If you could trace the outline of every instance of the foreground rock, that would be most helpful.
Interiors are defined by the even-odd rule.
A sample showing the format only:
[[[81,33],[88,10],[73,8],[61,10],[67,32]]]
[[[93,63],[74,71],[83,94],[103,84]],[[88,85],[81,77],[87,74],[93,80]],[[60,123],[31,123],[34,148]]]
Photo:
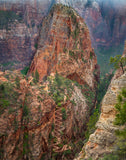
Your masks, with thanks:
[[[114,149],[115,139],[116,141],[115,131],[119,128],[113,124],[115,119],[115,115],[117,114],[115,107],[115,105],[117,102],[117,96],[121,90],[121,89],[126,87],[126,72],[123,74],[121,69],[119,69],[115,74],[110,85],[106,94],[102,102],[101,113],[100,117],[96,125],[97,128],[93,135],[92,133],[88,141],[83,148],[81,152],[79,157],[75,160],[87,159],[91,158],[94,160],[96,160],[102,157],[106,154],[111,154]],[[123,56],[126,55],[126,42],[125,45]]]

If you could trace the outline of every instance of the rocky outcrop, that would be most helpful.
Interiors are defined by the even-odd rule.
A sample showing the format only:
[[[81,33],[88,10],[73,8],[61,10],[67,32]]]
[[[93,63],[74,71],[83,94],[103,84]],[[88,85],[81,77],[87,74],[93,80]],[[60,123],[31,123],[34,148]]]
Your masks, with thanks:
[[[52,124],[54,120],[55,104],[53,100],[49,97],[47,93],[44,93],[44,90],[41,89],[41,85],[38,86],[34,85],[31,86],[30,81],[32,84],[32,78],[29,78],[27,82],[19,72],[12,72],[6,71],[5,73],[1,73],[0,78],[0,94],[1,98],[0,106],[3,108],[0,108],[0,159],[16,160],[17,159],[32,159],[40,159],[41,155],[47,150],[48,146],[48,141],[49,133],[51,130]],[[2,77],[7,77],[5,82]]]
[[[56,72],[65,77],[76,81],[80,84],[87,84],[91,87],[94,88],[95,84],[95,80],[93,80],[98,78],[96,72],[96,77],[94,73],[98,69],[96,55],[95,57],[94,51],[91,46],[91,43],[88,29],[82,18],[72,9],[66,6],[60,5],[55,5],[57,6],[53,7],[49,15],[44,21],[42,30],[41,30],[37,53],[36,53],[33,61],[30,67],[29,73],[35,72],[37,70],[39,74],[40,80],[45,79],[50,73],[54,73]]]
[[[65,151],[75,150],[75,147],[71,145],[71,141],[73,138],[76,142],[79,137],[83,136],[83,134],[90,112],[94,105],[95,101],[95,91],[88,88],[83,88],[83,92],[77,84],[77,86],[71,81],[67,79],[62,78],[60,83],[62,83],[60,88],[56,85],[57,81],[53,76],[48,78],[52,78],[52,81],[46,81],[43,85],[39,83],[35,84],[34,78],[30,77],[24,79],[22,75],[20,75],[19,71],[13,72],[8,71],[4,72],[0,72],[0,98],[1,96],[0,107],[0,159],[16,160],[17,159],[34,159],[34,160],[43,158],[47,160],[51,157],[55,159],[64,159],[64,155]],[[86,91],[90,97],[92,101],[88,101],[86,96]],[[75,153],[72,153],[70,156],[72,159]],[[55,89],[51,88],[55,86]],[[55,153],[55,155],[52,154]]]
[[[120,128],[119,127],[114,125],[115,116],[117,113],[116,108],[115,110],[115,105],[117,102],[117,97],[120,92],[122,88],[126,87],[126,72],[123,74],[121,69],[119,69],[115,74],[110,85],[106,94],[102,102],[101,112],[100,117],[96,125],[97,129],[96,130],[93,134],[91,134],[88,141],[83,148],[81,152],[79,157],[75,160],[87,159],[91,158],[94,160],[98,159],[102,157],[106,154],[110,154],[114,150],[115,140],[116,140],[115,131]],[[125,42],[125,47],[123,55],[126,55],[126,44]]]

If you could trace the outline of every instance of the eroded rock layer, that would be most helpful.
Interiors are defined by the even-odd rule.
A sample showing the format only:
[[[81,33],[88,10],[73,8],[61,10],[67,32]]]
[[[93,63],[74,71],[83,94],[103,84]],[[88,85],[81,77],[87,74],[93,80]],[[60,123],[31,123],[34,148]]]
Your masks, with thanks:
[[[115,105],[117,102],[117,97],[119,94],[121,90],[121,89],[126,87],[126,72],[123,74],[122,70],[120,69],[118,70],[117,70],[113,78],[106,94],[102,102],[101,112],[100,117],[96,125],[97,129],[96,130],[93,134],[91,134],[89,139],[88,141],[83,148],[81,154],[80,152],[80,156],[75,160],[87,159],[91,158],[94,160],[96,160],[102,157],[104,157],[104,155],[112,153],[113,150],[114,152],[114,147],[116,138],[115,131],[120,128],[119,127],[114,125],[115,116],[117,113],[116,108],[115,110]],[[126,42],[125,45],[123,56],[126,55]]]
[[[21,69],[30,64],[33,58],[37,48],[37,43],[39,35],[39,29],[40,29],[43,18],[47,13],[50,5],[51,5],[51,2],[49,1],[44,2],[44,1],[39,5],[35,3],[32,3],[29,1],[23,3],[18,1],[13,2],[9,1],[1,1],[0,4],[0,63],[1,69]]]
[[[97,64],[97,60],[94,52],[92,48],[88,29],[85,24],[83,19],[72,9],[69,7],[61,5],[55,5],[52,9],[48,17],[44,20],[39,39],[38,48],[30,68],[29,73],[26,77],[21,75],[19,71],[11,72],[10,71],[0,72],[0,98],[1,96],[0,106],[0,159],[14,160],[31,159],[37,160],[44,159],[44,160],[55,159],[59,160],[63,159],[73,159],[74,154],[80,149],[80,145],[79,139],[84,136],[84,134],[91,110],[94,108],[96,99],[96,90],[99,77],[99,68]]]
[[[33,61],[30,67],[30,69],[29,73],[35,72],[37,70],[39,74],[40,78],[40,80],[45,79],[51,73],[55,73],[56,71],[62,76],[76,81],[80,84],[87,84],[94,89],[95,83],[94,79],[98,79],[97,74],[98,69],[96,56],[94,53],[94,51],[91,46],[91,42],[89,32],[87,27],[82,18],[72,9],[66,6],[61,5],[57,5],[52,8],[52,9],[49,15],[44,21],[42,30],[41,30],[37,53],[36,53]]]

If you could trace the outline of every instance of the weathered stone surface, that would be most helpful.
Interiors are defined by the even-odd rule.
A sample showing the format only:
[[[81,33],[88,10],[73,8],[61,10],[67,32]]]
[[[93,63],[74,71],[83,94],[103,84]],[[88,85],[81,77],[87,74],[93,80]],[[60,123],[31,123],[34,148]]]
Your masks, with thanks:
[[[2,81],[4,79],[12,86],[11,93],[10,105],[3,109],[0,118],[0,148],[2,151],[2,158],[10,160],[23,159],[36,159],[40,160],[44,153],[46,153],[45,160],[51,158],[53,152],[60,154],[59,159],[64,159],[61,153],[68,149],[73,150],[69,144],[72,139],[78,140],[86,127],[90,112],[95,105],[95,101],[97,82],[99,75],[99,69],[96,57],[92,48],[90,39],[89,32],[82,18],[78,16],[76,12],[73,9],[60,5],[53,8],[48,17],[44,20],[43,24],[44,24],[40,34],[38,49],[30,68],[30,73],[35,72],[38,70],[40,78],[40,82],[36,84],[34,81],[35,77],[30,76],[26,78],[20,75],[19,71],[14,72],[10,71],[0,72],[0,84],[8,85]],[[65,83],[65,90],[62,85],[60,88],[61,93],[64,89],[63,96],[63,100],[58,104],[54,100],[54,95],[58,94],[58,87],[55,88],[51,94],[51,88],[56,82],[50,87],[50,78],[53,83],[56,73],[57,72],[63,79],[67,79],[67,85]],[[66,113],[64,120],[63,118],[63,113],[64,109]],[[45,81],[42,80],[45,76],[49,78]],[[78,82],[76,86],[72,80]],[[71,83],[71,87],[68,86],[68,83]],[[50,135],[52,135],[52,139],[50,139]],[[52,125],[55,128],[52,130]],[[15,100],[12,103],[11,100]]]
[[[29,73],[35,72],[37,70],[40,76],[40,81],[51,73],[55,73],[56,71],[62,76],[76,81],[80,84],[87,84],[92,88],[96,87],[95,86],[95,80],[98,79],[98,73],[95,74],[93,73],[98,71],[97,60],[93,50],[91,46],[91,43],[88,29],[85,24],[83,19],[72,9],[66,6],[66,7],[62,5],[57,5],[57,7],[54,7],[47,18],[45,19],[43,23],[43,27],[40,34],[40,38],[39,40],[37,53],[36,53],[33,61],[30,67]]]
[[[42,1],[40,5],[32,3],[29,1],[23,3],[18,1],[12,2],[9,1],[5,2],[1,1],[0,4],[0,16],[1,14],[0,23],[0,59],[1,69],[21,69],[30,64],[33,58],[36,51],[39,34],[40,27],[44,16],[47,14],[49,6],[51,5],[49,1]],[[11,21],[8,17],[10,16],[12,20]],[[6,24],[3,24],[5,20]]]
[[[77,10],[80,15],[85,19],[86,24],[87,24],[90,31],[91,36],[92,40],[92,43],[95,48],[100,47],[102,47],[109,48],[110,46],[123,44],[126,37],[125,33],[126,31],[126,19],[125,14],[126,16],[126,9],[125,11],[126,5],[126,4],[124,1],[124,0],[118,2],[114,0],[101,0],[99,1],[95,0],[91,1],[85,0],[61,0],[60,3],[61,3],[72,6],[75,10]]]
[[[95,132],[91,135],[90,136],[89,140],[86,144],[82,150],[79,157],[78,156],[77,160],[83,159],[87,159],[91,157],[94,160],[104,156],[104,154],[107,154],[112,152],[115,140],[116,140],[115,131],[116,130],[118,129],[116,125],[115,127],[113,123],[115,118],[116,112],[115,105],[117,101],[117,96],[121,90],[122,88],[126,87],[126,73],[124,73],[124,74],[115,79],[114,77],[105,96],[102,102],[101,114],[99,119],[96,125],[97,128]]]

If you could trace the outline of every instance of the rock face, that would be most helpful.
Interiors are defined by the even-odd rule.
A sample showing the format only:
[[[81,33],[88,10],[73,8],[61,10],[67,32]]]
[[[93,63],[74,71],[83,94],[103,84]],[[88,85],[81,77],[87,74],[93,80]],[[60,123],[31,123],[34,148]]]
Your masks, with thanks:
[[[8,71],[4,72],[0,72],[0,97],[2,97],[0,104],[0,159],[14,160],[31,159],[36,160],[45,159],[43,160],[55,159],[59,160],[63,159],[73,159],[74,153],[70,154],[76,149],[74,143],[78,142],[79,138],[83,136],[90,113],[95,105],[97,82],[99,75],[98,71],[97,60],[93,50],[91,47],[89,32],[82,18],[78,16],[74,10],[66,6],[60,5],[56,5],[52,9],[48,17],[44,20],[38,45],[38,48],[33,61],[30,67],[29,76],[24,78],[18,71],[12,72]],[[35,73],[33,77],[30,74],[31,73]],[[78,151],[80,147],[76,147]]]
[[[89,29],[91,36],[92,44],[95,49],[102,47],[108,48],[116,44],[117,46],[124,43],[124,41],[126,38],[125,31],[126,33],[126,16],[125,18],[126,13],[125,9],[126,5],[124,1],[119,3],[117,9],[115,1],[111,0],[112,1],[106,0],[107,1],[99,0],[93,0],[95,1],[89,0],[48,0],[35,0],[23,1],[15,0],[13,1],[10,0],[6,1],[0,1],[0,56],[1,54],[0,63],[1,69],[21,69],[29,65],[35,54],[38,42],[39,36],[39,32],[41,27],[41,23],[45,15],[47,15],[51,7],[55,3],[61,3],[66,5],[71,6],[84,18],[87,25]]]
[[[88,84],[91,88],[92,86],[93,89],[95,84],[94,79],[96,79],[94,72],[98,69],[96,57],[92,48],[88,29],[84,22],[84,20],[79,16],[77,14],[74,10],[69,8],[70,7],[59,5],[55,5],[57,6],[53,7],[48,17],[44,20],[43,25],[43,27],[40,34],[40,37],[38,45],[38,49],[30,68],[30,72],[34,72],[37,70],[39,74],[40,80],[44,79],[46,77],[51,73],[55,73],[56,71],[62,76],[76,81],[80,84]]]
[[[100,117],[96,125],[97,129],[96,130],[90,137],[88,141],[82,150],[79,157],[78,156],[77,160],[86,159],[84,160],[91,158],[94,160],[96,160],[102,157],[106,154],[111,154],[114,148],[114,144],[116,139],[115,132],[118,128],[113,124],[115,119],[115,115],[117,114],[115,107],[114,107],[117,102],[117,96],[121,90],[122,88],[126,87],[126,72],[123,74],[121,70],[118,70],[114,76],[106,94],[102,102],[101,113]],[[125,46],[124,53],[122,54],[126,54],[126,44]]]
[[[30,78],[27,82],[18,72],[16,73],[11,73],[6,71],[6,72],[0,75],[0,95],[2,98],[0,104],[1,107],[0,112],[0,159],[16,160],[17,159],[40,159],[41,155],[47,150],[48,146],[48,139],[54,119],[55,108],[55,104],[53,100],[49,97],[47,93],[44,94],[42,88],[41,90],[41,86],[37,86],[33,85],[32,87],[29,83],[33,80],[31,79]],[[3,81],[3,77],[6,75],[7,79]],[[15,82],[15,80],[17,76],[17,80]]]
[[[116,44],[117,45],[123,44],[126,37],[125,33],[126,31],[126,16],[125,18],[126,12],[126,4],[124,0],[120,1],[120,3],[116,1],[110,0],[105,0],[107,1],[101,0],[77,0],[70,0],[72,1],[64,0],[60,0],[62,1],[57,1],[57,3],[61,3],[72,6],[75,10],[77,10],[79,14],[83,17],[90,30],[90,33],[92,37],[92,41],[93,45],[95,48],[100,47],[109,47]]]
[[[40,28],[43,17],[47,14],[49,6],[51,5],[51,2],[47,1],[46,2],[42,1],[40,6],[38,3],[31,3],[30,1],[22,3],[22,2],[17,1],[13,2],[9,1],[1,1],[0,4],[0,64],[2,64],[1,68],[6,69],[23,68],[26,66],[28,66],[33,58],[35,52],[37,47],[37,43],[39,34],[39,28]]]

